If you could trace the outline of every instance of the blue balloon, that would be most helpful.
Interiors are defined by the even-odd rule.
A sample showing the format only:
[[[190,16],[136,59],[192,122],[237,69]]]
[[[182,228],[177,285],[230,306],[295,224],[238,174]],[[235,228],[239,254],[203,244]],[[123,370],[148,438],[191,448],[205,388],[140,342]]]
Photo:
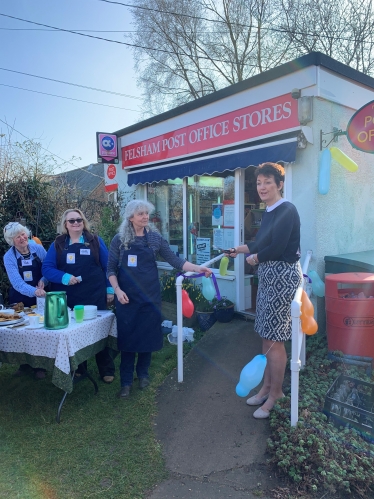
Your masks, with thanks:
[[[202,293],[205,298],[209,301],[212,301],[216,295],[216,291],[212,281],[212,277],[202,277]]]
[[[265,368],[267,363],[267,359],[265,355],[261,354],[256,356],[242,369],[239,382],[236,387],[236,394],[241,397],[246,397],[252,389],[256,387],[261,381],[263,377]]]
[[[318,272],[311,270],[313,271],[309,271],[308,275],[312,281],[312,290],[315,295],[319,297],[324,297],[325,295],[325,285],[317,273]]]
[[[327,194],[329,190],[330,186],[330,181],[331,159],[331,153],[329,149],[325,149],[322,154],[320,159],[319,172],[319,193],[323,195]]]

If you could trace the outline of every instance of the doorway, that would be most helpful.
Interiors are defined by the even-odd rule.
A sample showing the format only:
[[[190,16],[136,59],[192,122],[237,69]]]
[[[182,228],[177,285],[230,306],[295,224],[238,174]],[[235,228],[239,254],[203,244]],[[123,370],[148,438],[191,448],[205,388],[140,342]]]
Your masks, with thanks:
[[[261,225],[262,217],[265,208],[261,202],[257,192],[256,181],[254,174],[256,167],[250,166],[243,171],[244,177],[241,207],[241,211],[243,232],[242,244],[254,240],[257,233]],[[237,271],[239,296],[242,297],[239,301],[240,305],[239,311],[245,315],[254,316],[256,309],[256,300],[258,283],[257,272],[257,268],[249,265],[243,257],[243,267]]]

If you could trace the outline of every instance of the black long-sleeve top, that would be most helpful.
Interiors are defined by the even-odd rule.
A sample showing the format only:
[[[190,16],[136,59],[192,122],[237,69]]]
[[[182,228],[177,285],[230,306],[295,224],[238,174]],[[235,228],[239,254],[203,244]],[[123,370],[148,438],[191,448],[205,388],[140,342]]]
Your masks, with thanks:
[[[300,259],[300,218],[295,206],[287,201],[285,201],[272,210],[264,212],[260,229],[256,235],[255,241],[246,242],[251,254],[257,253],[257,258],[260,263],[268,261],[284,261],[290,263],[294,263]]]

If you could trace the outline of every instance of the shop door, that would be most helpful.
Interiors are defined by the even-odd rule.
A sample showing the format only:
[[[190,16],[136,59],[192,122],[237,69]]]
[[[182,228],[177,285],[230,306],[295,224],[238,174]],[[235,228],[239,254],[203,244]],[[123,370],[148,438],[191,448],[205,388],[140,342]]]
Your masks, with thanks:
[[[242,171],[242,176],[244,176],[244,182],[241,182],[243,191],[240,196],[241,200],[241,218],[240,223],[242,227],[241,235],[243,245],[249,241],[253,241],[261,224],[264,207],[260,202],[260,199],[257,193],[256,183],[256,179],[254,175],[255,167],[251,166]],[[258,285],[257,272],[257,268],[249,265],[244,258],[242,268],[237,272],[239,297],[242,297],[238,301],[240,306],[238,307],[241,312],[250,315],[254,315],[256,307],[257,283]]]

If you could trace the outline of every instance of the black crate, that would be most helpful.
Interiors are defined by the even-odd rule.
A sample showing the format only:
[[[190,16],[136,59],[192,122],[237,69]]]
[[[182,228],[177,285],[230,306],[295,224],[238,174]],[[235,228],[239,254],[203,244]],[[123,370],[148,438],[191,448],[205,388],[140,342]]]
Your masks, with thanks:
[[[334,382],[326,394],[323,412],[336,427],[347,426],[357,429],[362,437],[374,444],[374,384],[341,374]],[[340,390],[341,394],[348,391],[347,396],[337,395]],[[349,398],[354,405],[346,402]],[[340,387],[344,385],[346,389]]]

